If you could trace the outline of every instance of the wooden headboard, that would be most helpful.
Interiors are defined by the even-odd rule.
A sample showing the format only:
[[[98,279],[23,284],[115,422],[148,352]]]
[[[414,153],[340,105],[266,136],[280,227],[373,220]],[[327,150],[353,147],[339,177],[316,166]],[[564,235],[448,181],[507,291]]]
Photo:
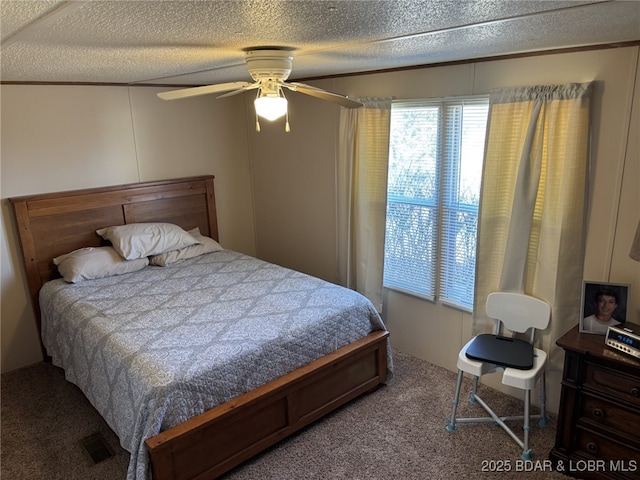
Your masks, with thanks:
[[[198,227],[202,234],[218,240],[218,232],[213,180],[212,175],[178,179],[139,183],[10,198],[16,220],[31,300],[40,334],[40,313],[38,295],[43,283],[60,276],[51,260],[57,256],[84,247],[105,245],[103,239],[96,234],[96,230],[105,227],[132,223],[165,222],[176,224],[187,230]]]

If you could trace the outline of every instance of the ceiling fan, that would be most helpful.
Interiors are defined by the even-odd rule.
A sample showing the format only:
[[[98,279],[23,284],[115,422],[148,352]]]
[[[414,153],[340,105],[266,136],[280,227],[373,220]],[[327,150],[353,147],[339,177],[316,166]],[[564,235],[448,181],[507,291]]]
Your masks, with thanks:
[[[245,61],[253,82],[241,81],[195,87],[158,93],[159,98],[166,100],[172,100],[201,95],[228,92],[216,98],[228,97],[245,91],[257,89],[257,95],[254,103],[256,111],[256,130],[260,131],[258,116],[271,121],[286,116],[285,131],[290,131],[288,120],[287,101],[283,89],[287,89],[335,103],[348,108],[358,108],[363,104],[345,96],[334,93],[299,82],[286,82],[292,70],[293,54],[290,49],[272,48],[254,48],[245,50]]]

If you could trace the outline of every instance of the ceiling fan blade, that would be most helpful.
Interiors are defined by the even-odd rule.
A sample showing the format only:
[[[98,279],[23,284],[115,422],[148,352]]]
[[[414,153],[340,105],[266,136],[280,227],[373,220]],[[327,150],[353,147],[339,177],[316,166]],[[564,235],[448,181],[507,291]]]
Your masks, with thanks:
[[[254,84],[247,82],[232,82],[227,83],[211,85],[161,92],[157,94],[159,98],[166,100],[171,100],[216,93],[239,89],[241,90]]]
[[[292,90],[308,95],[339,104],[342,106],[349,108],[357,108],[363,106],[363,104],[357,101],[348,98],[342,95],[337,94],[305,84],[296,82],[284,83],[283,86]]]
[[[244,87],[224,94],[217,97],[218,99],[233,96],[246,91],[259,88],[260,86],[260,82],[255,82]]]

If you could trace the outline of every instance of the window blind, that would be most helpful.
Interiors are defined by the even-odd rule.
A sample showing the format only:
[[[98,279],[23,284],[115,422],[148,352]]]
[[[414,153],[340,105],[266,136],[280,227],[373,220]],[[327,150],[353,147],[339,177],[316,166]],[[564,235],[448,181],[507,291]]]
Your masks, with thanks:
[[[443,195],[441,213],[439,279],[439,292],[441,301],[471,310],[473,305],[478,211],[479,203],[488,105],[467,101],[444,105],[443,176]]]
[[[472,308],[475,265],[475,241],[488,103],[488,98],[448,100],[394,103],[392,107],[389,160],[384,277],[385,286],[435,300],[438,296],[441,301],[466,309]]]

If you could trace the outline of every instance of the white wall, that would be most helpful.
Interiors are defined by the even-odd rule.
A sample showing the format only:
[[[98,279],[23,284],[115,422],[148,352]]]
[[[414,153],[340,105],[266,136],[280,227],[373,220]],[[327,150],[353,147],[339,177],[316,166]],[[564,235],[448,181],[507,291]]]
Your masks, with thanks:
[[[336,208],[334,151],[336,144],[335,133],[336,117],[339,107],[299,93],[289,93],[289,111],[290,133],[284,132],[284,120],[272,122],[262,121],[260,133],[252,129],[250,135],[251,157],[251,173],[255,203],[257,256],[265,260],[308,273],[331,282],[337,282]],[[248,105],[248,115],[253,115],[252,105]]]
[[[255,237],[244,104],[240,97],[218,101],[211,97],[170,102],[156,98],[157,88],[138,87],[1,85],[1,174],[0,195],[2,199],[1,310],[1,371],[9,371],[42,359],[19,250],[14,221],[7,198],[21,195],[207,174],[214,174],[220,237],[222,246],[255,255]]]

